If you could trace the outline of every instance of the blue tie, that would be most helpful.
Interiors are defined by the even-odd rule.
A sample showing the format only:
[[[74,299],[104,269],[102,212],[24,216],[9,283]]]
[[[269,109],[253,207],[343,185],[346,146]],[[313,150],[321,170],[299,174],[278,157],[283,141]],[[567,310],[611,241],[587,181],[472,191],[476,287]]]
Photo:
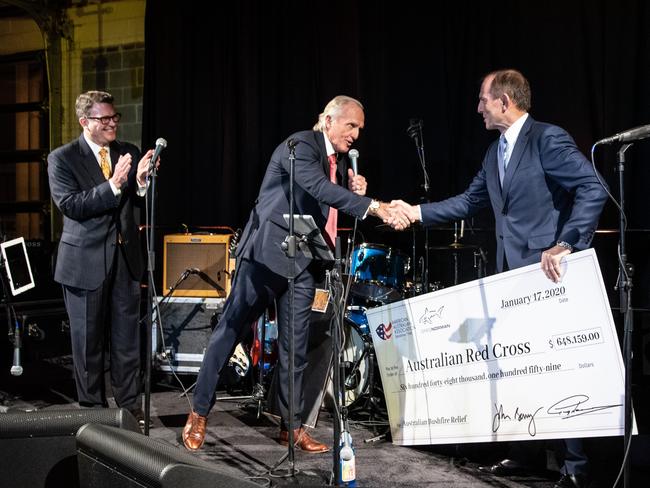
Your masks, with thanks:
[[[503,182],[506,169],[508,162],[508,145],[507,140],[503,134],[500,137],[498,149],[498,165],[499,175],[501,186],[503,186]]]

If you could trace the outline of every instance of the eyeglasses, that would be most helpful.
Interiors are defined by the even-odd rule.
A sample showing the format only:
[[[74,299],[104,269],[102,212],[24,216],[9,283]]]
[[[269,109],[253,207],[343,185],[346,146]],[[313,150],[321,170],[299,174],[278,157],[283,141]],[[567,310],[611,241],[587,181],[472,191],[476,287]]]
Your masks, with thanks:
[[[99,121],[104,125],[108,125],[110,121],[114,121],[112,122],[117,123],[120,121],[122,114],[118,112],[114,114],[109,116],[98,117],[94,117],[86,116],[85,118],[89,120],[95,120]]]

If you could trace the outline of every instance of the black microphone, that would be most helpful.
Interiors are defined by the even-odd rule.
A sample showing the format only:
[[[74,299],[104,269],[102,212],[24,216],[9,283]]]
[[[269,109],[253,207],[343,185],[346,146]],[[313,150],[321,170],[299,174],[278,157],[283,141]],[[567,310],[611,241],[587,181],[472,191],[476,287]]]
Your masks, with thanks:
[[[423,119],[409,119],[409,126],[407,129],[407,133],[410,137],[414,139],[418,146],[421,139],[421,134],[423,126]]]
[[[298,145],[300,141],[297,141],[292,138],[291,138],[287,140],[286,144],[289,150],[293,150]]]
[[[650,137],[650,124],[633,128],[628,130],[600,140],[594,145],[609,144],[617,142],[629,142],[638,140]]]
[[[154,165],[163,149],[167,147],[167,141],[163,138],[158,138],[156,141],[156,145],[154,153],[150,161],[150,165],[152,166]]]
[[[359,156],[359,151],[355,149],[351,149],[348,154],[348,155],[350,159],[351,165],[354,175],[358,175],[358,169],[357,160]]]

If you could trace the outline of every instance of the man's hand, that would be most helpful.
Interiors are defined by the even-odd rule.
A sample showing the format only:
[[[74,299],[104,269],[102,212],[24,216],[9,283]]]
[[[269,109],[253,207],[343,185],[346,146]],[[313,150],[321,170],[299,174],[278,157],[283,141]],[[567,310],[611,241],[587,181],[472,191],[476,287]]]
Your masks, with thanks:
[[[391,215],[406,219],[407,221],[406,227],[413,223],[417,222],[420,219],[418,206],[413,206],[401,200],[394,200],[390,203],[389,208]],[[399,220],[394,219],[390,219],[387,223],[399,230],[401,230],[395,225],[400,225]]]
[[[379,208],[372,213],[379,218],[385,223],[397,230],[403,230],[409,227],[410,221],[405,212],[399,208],[392,208],[387,202],[379,202]]]
[[[136,177],[138,185],[143,188],[146,184],[146,177],[150,167],[150,160],[152,157],[155,149],[150,149],[141,159],[138,164]],[[160,164],[160,156],[156,162],[156,168],[158,168]]]
[[[113,184],[118,190],[122,188],[126,181],[127,181],[131,166],[132,158],[131,154],[127,153],[128,154],[121,155],[118,160],[113,169],[113,174],[110,179]]]
[[[553,282],[558,283],[561,277],[561,269],[560,262],[563,257],[571,253],[571,250],[556,244],[555,246],[543,252],[541,259],[541,267],[546,276]]]
[[[348,170],[348,189],[354,193],[361,196],[365,196],[367,188],[367,183],[365,177],[361,175],[355,175],[352,169],[350,167]]]

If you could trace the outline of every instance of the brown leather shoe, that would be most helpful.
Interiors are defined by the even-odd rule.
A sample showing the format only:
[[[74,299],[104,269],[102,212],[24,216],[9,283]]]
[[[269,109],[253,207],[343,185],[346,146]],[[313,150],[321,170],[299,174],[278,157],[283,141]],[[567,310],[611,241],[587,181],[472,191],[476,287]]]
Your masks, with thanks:
[[[182,435],[183,443],[188,450],[195,451],[201,448],[205,439],[207,423],[207,417],[200,415],[192,410],[188,416]]]
[[[320,453],[329,451],[329,448],[324,444],[317,441],[310,436],[306,429],[302,428],[298,428],[293,430],[294,441],[294,445],[304,451],[310,453]],[[288,430],[281,430],[279,440],[281,445],[288,445]]]

